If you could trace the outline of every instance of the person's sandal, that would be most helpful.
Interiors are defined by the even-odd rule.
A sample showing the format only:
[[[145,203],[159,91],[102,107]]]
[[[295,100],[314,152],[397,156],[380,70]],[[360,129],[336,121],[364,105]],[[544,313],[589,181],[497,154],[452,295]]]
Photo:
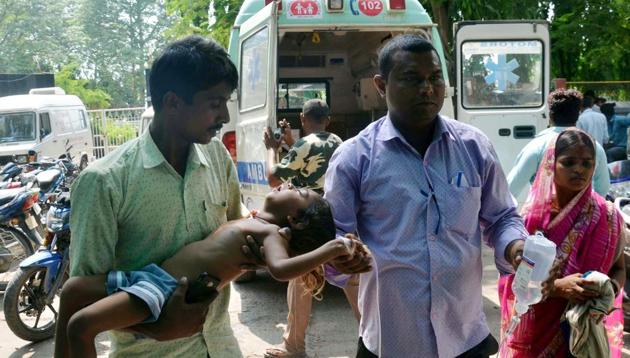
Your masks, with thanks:
[[[271,347],[267,348],[264,354],[264,358],[306,358],[307,356],[304,351],[300,352],[291,352],[287,351],[284,347]]]

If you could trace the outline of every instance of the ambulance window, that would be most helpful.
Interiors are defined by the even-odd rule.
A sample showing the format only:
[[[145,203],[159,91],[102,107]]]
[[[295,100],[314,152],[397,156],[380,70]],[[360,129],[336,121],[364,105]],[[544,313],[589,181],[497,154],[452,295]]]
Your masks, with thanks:
[[[52,131],[51,128],[50,117],[49,113],[41,113],[39,114],[40,118],[40,139],[42,139],[49,135]]]
[[[535,40],[512,40],[494,41],[468,41],[463,43],[461,51],[462,57],[461,75],[462,105],[466,108],[474,108],[539,107],[544,104],[543,84],[545,80],[543,74],[543,45],[541,41]]]
[[[240,89],[241,93],[240,98],[240,108],[241,112],[264,106],[265,104],[268,91],[267,87],[268,65],[268,46],[269,38],[267,26],[263,28],[243,41],[241,53],[241,72]]]
[[[280,79],[278,94],[278,104],[277,108],[280,110],[289,110],[301,111],[305,102],[311,99],[319,99],[328,102],[328,96],[329,88],[327,82],[284,82]]]

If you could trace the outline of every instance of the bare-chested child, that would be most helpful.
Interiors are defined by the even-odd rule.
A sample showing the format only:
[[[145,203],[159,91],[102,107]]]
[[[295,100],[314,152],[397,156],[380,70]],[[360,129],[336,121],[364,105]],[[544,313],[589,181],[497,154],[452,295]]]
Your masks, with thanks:
[[[357,241],[346,239],[335,239],[335,227],[330,207],[320,195],[311,190],[294,188],[289,185],[279,187],[267,195],[262,210],[247,218],[226,223],[205,239],[185,246],[159,266],[155,264],[148,265],[141,270],[132,272],[112,271],[105,275],[72,277],[63,288],[55,345],[55,357],[96,357],[94,338],[98,333],[109,330],[127,328],[143,322],[153,322],[159,317],[162,306],[177,286],[180,277],[195,278],[205,275],[210,288],[203,287],[198,293],[211,295],[241,274],[243,264],[252,263],[243,254],[241,249],[247,236],[252,235],[263,248],[265,260],[270,273],[274,278],[284,281],[304,275],[330,260],[350,253],[356,247],[362,246]],[[194,301],[195,297],[188,296],[195,286],[191,284],[186,298]]]

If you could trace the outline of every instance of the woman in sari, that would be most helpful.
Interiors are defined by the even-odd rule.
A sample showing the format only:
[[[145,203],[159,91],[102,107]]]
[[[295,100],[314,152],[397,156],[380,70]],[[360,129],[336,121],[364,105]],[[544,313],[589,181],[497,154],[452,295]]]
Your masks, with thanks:
[[[622,252],[623,242],[621,217],[612,205],[592,190],[591,181],[595,164],[594,142],[588,134],[576,128],[571,128],[562,132],[550,142],[523,210],[525,225],[530,234],[540,231],[558,246],[556,259],[549,278],[543,286],[543,301],[531,307],[521,318],[521,322],[507,342],[510,357],[570,357],[569,348],[568,326],[566,322],[561,322],[568,302],[583,302],[597,294],[583,287],[590,282],[581,276],[588,271],[596,270],[606,274],[611,278],[616,294],[615,307],[621,307],[622,294],[619,289],[625,282],[625,270]],[[621,348],[623,344],[623,314],[618,308],[606,317],[605,324],[612,357],[621,357]],[[502,333],[506,330],[514,312],[514,295],[511,288],[514,274],[500,277],[499,292],[501,301]]]

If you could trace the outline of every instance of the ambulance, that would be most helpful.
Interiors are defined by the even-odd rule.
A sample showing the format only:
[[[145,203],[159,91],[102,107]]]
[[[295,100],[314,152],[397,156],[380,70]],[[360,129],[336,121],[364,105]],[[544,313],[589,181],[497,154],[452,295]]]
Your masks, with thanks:
[[[266,177],[266,151],[263,141],[263,131],[268,126],[276,128],[279,120],[287,119],[293,129],[300,130],[299,114],[305,101],[316,97],[329,103],[331,119],[329,130],[345,140],[354,136],[372,122],[386,114],[386,103],[377,93],[372,79],[378,72],[378,50],[389,40],[398,34],[414,33],[429,39],[437,50],[447,85],[446,96],[441,114],[469,123],[485,132],[494,144],[504,170],[509,171],[520,149],[548,124],[545,96],[549,91],[549,39],[548,24],[543,21],[481,22],[463,22],[455,25],[456,78],[449,78],[446,50],[435,24],[417,0],[245,0],[235,21],[231,34],[229,53],[239,72],[239,87],[229,105],[231,121],[224,128],[221,138],[235,158],[245,206],[251,209],[260,208],[269,189]]]

